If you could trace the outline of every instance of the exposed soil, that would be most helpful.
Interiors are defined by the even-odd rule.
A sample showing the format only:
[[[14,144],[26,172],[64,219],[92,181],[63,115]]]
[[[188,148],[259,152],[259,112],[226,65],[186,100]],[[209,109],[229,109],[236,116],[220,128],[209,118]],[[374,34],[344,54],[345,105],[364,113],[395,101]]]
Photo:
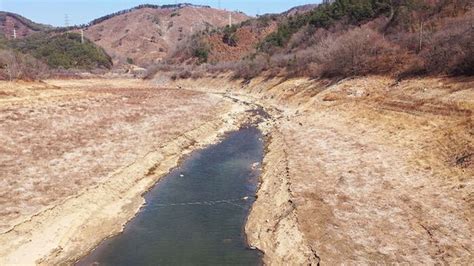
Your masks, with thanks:
[[[244,26],[237,29],[235,35],[236,43],[234,47],[223,42],[223,33],[218,33],[208,36],[208,41],[212,48],[209,58],[210,62],[236,61],[241,59],[253,52],[254,52],[259,42],[277,29],[277,23],[273,22],[266,27],[260,28],[249,26]]]

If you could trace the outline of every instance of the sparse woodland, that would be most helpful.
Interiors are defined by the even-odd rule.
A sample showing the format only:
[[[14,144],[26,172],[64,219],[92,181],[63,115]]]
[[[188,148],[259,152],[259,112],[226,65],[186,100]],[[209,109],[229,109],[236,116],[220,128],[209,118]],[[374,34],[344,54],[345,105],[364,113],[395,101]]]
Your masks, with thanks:
[[[203,32],[194,35],[173,54],[168,61],[170,64],[183,63],[182,71],[194,71],[196,76],[209,72],[233,71],[235,78],[250,79],[258,75],[275,76],[307,76],[315,78],[333,78],[374,74],[382,74],[400,77],[423,75],[472,75],[474,71],[474,14],[471,1],[465,0],[438,0],[432,1],[396,0],[337,0],[332,3],[320,5],[310,11],[290,16],[284,14],[263,16],[219,31]],[[257,32],[263,27],[268,27],[272,21],[278,27],[271,34],[264,36],[249,50],[241,54],[241,59],[236,61],[218,60],[209,61],[215,45],[211,40],[213,35],[222,36],[222,42],[231,47],[239,46],[239,40],[235,37],[237,31],[250,27],[252,32]],[[158,66],[154,69],[159,69],[164,66]],[[177,73],[176,77],[183,76]]]

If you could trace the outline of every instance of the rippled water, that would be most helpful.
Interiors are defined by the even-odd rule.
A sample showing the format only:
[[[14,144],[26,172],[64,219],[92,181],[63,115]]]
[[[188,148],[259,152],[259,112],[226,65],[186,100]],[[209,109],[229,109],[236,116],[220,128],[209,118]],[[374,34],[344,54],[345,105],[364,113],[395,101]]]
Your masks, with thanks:
[[[126,227],[123,233],[105,241],[91,254],[80,261],[77,265],[90,265],[96,263],[104,265],[261,265],[261,255],[259,251],[248,249],[243,228],[255,194],[259,172],[259,168],[263,155],[263,145],[260,131],[254,127],[248,127],[227,135],[222,142],[191,154],[180,166],[158,182],[156,186],[146,195],[146,204],[141,211]]]

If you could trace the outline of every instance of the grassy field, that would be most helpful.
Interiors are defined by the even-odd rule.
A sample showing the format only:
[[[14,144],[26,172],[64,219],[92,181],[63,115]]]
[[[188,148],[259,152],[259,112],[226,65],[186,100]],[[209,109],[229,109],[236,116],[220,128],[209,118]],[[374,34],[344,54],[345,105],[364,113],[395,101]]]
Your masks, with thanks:
[[[99,81],[83,82],[87,87],[77,87],[66,82],[52,82],[60,87],[49,84],[34,84],[26,83],[16,84],[4,83],[0,84],[1,131],[1,158],[2,184],[0,188],[1,201],[0,228],[4,230],[11,227],[14,221],[18,221],[66,198],[86,187],[94,185],[107,179],[113,171],[138,159],[143,154],[168,141],[176,135],[189,130],[203,122],[213,118],[213,113],[223,107],[221,102],[202,93],[152,88],[139,82],[119,81],[104,84]]]

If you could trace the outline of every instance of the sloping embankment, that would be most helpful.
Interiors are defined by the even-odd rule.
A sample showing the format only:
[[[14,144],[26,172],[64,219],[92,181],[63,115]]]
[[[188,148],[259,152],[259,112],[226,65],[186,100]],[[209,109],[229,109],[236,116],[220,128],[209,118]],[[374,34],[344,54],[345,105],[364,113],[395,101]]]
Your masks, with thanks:
[[[231,80],[225,76],[193,80],[165,81],[167,86],[221,93],[261,104],[273,115],[273,124],[268,130],[270,136],[260,191],[246,228],[250,243],[265,251],[265,262],[269,264],[314,263],[318,261],[329,264],[429,263],[445,263],[468,264],[473,261],[474,213],[474,166],[473,162],[474,134],[472,117],[474,109],[474,81],[470,79],[427,78],[400,82],[384,77],[371,77],[346,80],[331,84],[326,82],[301,79],[284,81],[276,79],[257,79],[247,82]]]

